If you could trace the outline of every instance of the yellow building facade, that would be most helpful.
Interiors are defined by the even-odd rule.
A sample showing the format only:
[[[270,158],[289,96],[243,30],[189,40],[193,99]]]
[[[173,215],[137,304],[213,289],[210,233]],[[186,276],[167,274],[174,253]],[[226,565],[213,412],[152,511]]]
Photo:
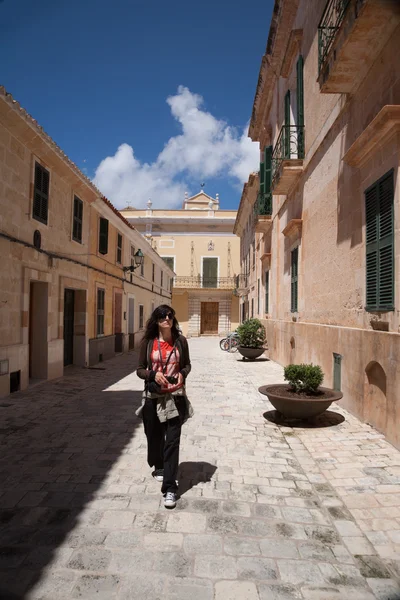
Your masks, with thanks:
[[[0,398],[36,382],[61,377],[68,365],[89,366],[139,344],[152,308],[162,303],[170,303],[173,272],[140,233],[134,229],[41,128],[37,123],[4,89],[0,88],[0,363]],[[135,254],[140,247],[144,255],[144,265],[131,272],[124,268],[135,262]]]
[[[152,246],[175,273],[172,300],[183,333],[189,337],[194,336],[224,334],[236,328],[239,322],[239,307],[238,298],[235,294],[236,278],[240,268],[239,253],[240,242],[233,232],[237,211],[223,210],[219,209],[219,199],[210,197],[202,191],[191,198],[186,196],[181,209],[171,210],[160,209],[154,210],[150,201],[146,210],[137,210],[129,206],[121,212],[126,219],[149,240]]]
[[[333,0],[276,0],[265,54],[262,59],[248,135],[260,144],[260,172],[251,175],[243,191],[235,228],[241,240],[241,275],[238,289],[243,315],[260,317],[266,325],[270,357],[282,364],[308,362],[321,365],[325,375],[324,384],[343,391],[343,405],[386,435],[390,441],[400,446],[400,249],[400,62],[398,58],[400,27],[400,4],[396,1],[349,0],[343,3]]]

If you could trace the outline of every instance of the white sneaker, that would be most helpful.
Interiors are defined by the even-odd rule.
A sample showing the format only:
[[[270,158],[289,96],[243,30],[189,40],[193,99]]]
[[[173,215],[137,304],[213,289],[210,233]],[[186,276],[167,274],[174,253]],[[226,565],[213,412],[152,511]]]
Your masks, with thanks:
[[[155,480],[159,482],[163,482],[163,469],[155,469],[152,473],[152,475]]]
[[[172,492],[168,492],[165,494],[164,501],[164,506],[168,508],[174,508],[176,505],[176,494]]]

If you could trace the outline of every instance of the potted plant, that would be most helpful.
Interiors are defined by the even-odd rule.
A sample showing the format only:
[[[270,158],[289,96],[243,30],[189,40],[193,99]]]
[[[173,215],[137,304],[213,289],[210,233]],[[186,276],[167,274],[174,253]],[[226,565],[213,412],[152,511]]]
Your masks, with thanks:
[[[323,372],[320,366],[311,364],[291,364],[284,368],[284,378],[289,383],[267,385],[259,388],[260,393],[267,395],[269,400],[276,410],[284,416],[288,418],[303,419],[314,417],[324,412],[330,406],[332,402],[340,400],[343,396],[342,392],[321,386],[324,376]]]
[[[264,350],[264,345],[266,337],[265,327],[264,327],[259,319],[252,318],[245,321],[236,329],[239,337],[239,344],[238,349],[244,359],[254,360],[263,354]]]

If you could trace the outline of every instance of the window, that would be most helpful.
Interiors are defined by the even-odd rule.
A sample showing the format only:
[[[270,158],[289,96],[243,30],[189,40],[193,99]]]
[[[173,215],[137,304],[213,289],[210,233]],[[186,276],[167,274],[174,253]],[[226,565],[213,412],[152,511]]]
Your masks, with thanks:
[[[99,229],[99,253],[104,255],[108,253],[108,224],[109,224],[108,220],[104,218],[100,218]]]
[[[298,312],[298,247],[291,251],[291,312]]]
[[[258,277],[257,284],[257,314],[260,315],[260,280]]]
[[[33,200],[33,218],[45,224],[48,222],[48,210],[49,188],[49,172],[43,167],[39,163],[35,163],[34,191]]]
[[[202,288],[218,288],[218,257],[203,257],[202,262]]]
[[[144,327],[144,307],[143,305],[139,305],[139,329],[143,329]]]
[[[120,264],[122,263],[122,235],[118,233],[117,236],[117,245],[116,258],[116,262]]]
[[[163,256],[163,260],[174,272],[175,268],[175,257],[173,256]]]
[[[304,61],[302,56],[300,55],[298,59],[296,67],[297,77],[297,86],[296,90],[297,98],[296,96],[297,104],[297,127],[298,125],[297,134],[297,158],[304,158],[304,77],[303,73],[304,69]]]
[[[161,271],[161,278],[160,285],[162,289],[163,287],[163,278],[164,274],[162,270]]]
[[[155,279],[155,265],[156,264],[152,263],[152,280],[154,283]]]
[[[269,312],[269,271],[266,271],[265,274],[265,313],[268,314]]]
[[[105,290],[99,288],[97,291],[97,336],[104,335],[104,317],[105,295]]]
[[[83,211],[83,202],[79,198],[75,196],[74,198],[73,219],[73,231],[72,236],[74,241],[82,243],[82,233]]]
[[[254,298],[252,298],[251,301],[251,318],[255,317],[254,316]]]
[[[252,245],[252,266],[253,270],[255,269],[256,255],[256,253],[255,240]]]
[[[366,221],[366,310],[394,310],[394,192],[393,169],[365,191]]]

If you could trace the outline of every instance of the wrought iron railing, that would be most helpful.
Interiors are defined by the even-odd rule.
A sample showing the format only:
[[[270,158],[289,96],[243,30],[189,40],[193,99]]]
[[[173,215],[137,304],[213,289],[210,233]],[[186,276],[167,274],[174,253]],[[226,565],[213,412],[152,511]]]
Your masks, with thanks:
[[[174,287],[179,288],[201,288],[228,289],[235,289],[236,285],[236,277],[221,277],[183,276],[178,276],[174,278]]]
[[[283,125],[272,154],[272,182],[273,184],[279,171],[281,165],[284,160],[293,159],[304,159],[304,126],[292,125]]]
[[[272,215],[272,193],[264,194],[259,193],[253,208],[254,213],[254,217],[257,218],[257,216],[262,215],[268,216]]]
[[[342,23],[347,9],[350,3],[350,0],[328,0],[321,20],[318,29],[318,55],[319,73],[320,73],[338,30]]]
[[[246,289],[248,286],[249,276],[245,274],[242,273],[242,274],[237,275],[235,279],[236,279],[236,289]]]

